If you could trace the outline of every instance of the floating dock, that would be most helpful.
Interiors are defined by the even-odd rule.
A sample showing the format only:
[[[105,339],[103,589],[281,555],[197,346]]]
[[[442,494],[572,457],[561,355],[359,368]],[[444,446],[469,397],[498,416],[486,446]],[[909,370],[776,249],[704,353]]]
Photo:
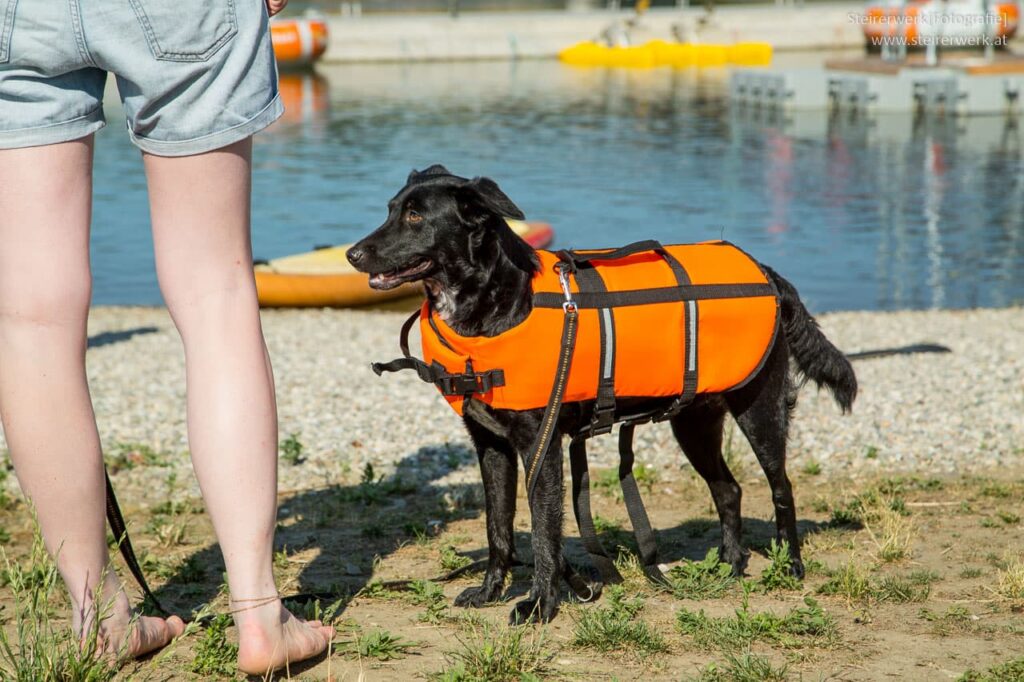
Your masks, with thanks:
[[[937,112],[960,116],[1016,114],[1021,111],[1020,95],[1024,82],[1024,58],[1004,54],[993,60],[977,58],[945,58],[934,66],[927,65],[914,54],[911,59],[897,63],[870,57],[854,60],[831,61],[817,69],[738,69],[730,76],[730,99],[740,105],[798,110],[824,109],[870,113],[881,112]]]

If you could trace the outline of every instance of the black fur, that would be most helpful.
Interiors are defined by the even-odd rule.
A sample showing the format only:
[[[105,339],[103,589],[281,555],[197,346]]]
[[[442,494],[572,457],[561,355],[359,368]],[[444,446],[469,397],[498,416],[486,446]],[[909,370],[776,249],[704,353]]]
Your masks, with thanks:
[[[532,304],[530,280],[539,265],[534,251],[506,225],[503,216],[522,217],[522,213],[492,180],[460,178],[438,165],[410,175],[406,186],[390,201],[388,221],[349,250],[350,260],[357,269],[371,274],[371,284],[391,286],[400,281],[423,280],[430,301],[454,330],[465,336],[495,336],[515,326],[529,314]],[[791,284],[765,267],[782,300],[782,325],[765,365],[745,386],[720,395],[700,395],[671,421],[673,431],[687,458],[708,484],[720,518],[723,539],[720,556],[738,576],[743,573],[749,553],[741,547],[740,487],[730,472],[720,451],[725,413],[731,413],[751,445],[769,481],[776,514],[777,536],[789,542],[794,575],[803,576],[792,489],[785,471],[787,430],[796,390],[788,368],[791,356],[803,376],[829,388],[844,411],[849,410],[856,394],[856,378],[848,361],[822,334]],[[543,409],[523,411],[495,410],[477,400],[466,402],[464,421],[478,452],[485,493],[489,562],[481,587],[464,590],[454,602],[461,606],[478,606],[500,599],[513,558],[513,520],[515,511],[518,458],[526,458],[542,419]],[[532,510],[532,543],[535,567],[530,596],[515,605],[509,619],[516,623],[536,619],[548,621],[557,613],[562,569],[563,480],[560,438],[590,422],[594,401],[564,404],[558,419],[558,429],[540,475]],[[669,405],[667,399],[631,399],[618,401],[622,412],[635,413]]]

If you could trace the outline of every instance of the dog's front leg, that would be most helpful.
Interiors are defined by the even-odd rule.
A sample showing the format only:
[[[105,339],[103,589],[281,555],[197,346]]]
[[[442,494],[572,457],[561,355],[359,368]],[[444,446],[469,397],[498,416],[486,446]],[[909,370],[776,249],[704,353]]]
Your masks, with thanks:
[[[563,471],[561,457],[560,435],[556,433],[550,445],[539,472],[534,499],[530,503],[532,522],[532,546],[534,558],[534,576],[532,588],[528,598],[517,603],[510,615],[510,623],[519,624],[535,621],[548,622],[556,615],[559,603],[559,586],[563,570],[562,543],[563,508]],[[530,454],[524,454],[524,465],[530,467],[525,460]]]
[[[515,510],[517,479],[517,465],[514,450],[507,440],[467,420],[468,429],[477,449],[484,488],[486,521],[488,545],[488,566],[481,586],[467,589],[457,596],[454,603],[461,607],[480,607],[487,603],[497,601],[503,593],[506,578],[514,557],[513,525]]]

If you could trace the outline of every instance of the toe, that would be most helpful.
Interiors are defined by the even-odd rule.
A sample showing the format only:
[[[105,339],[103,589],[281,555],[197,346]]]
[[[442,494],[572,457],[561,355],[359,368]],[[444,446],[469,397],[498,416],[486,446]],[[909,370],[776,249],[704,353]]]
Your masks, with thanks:
[[[186,627],[185,623],[180,617],[173,615],[166,619],[166,623],[172,639],[174,639],[182,635]]]

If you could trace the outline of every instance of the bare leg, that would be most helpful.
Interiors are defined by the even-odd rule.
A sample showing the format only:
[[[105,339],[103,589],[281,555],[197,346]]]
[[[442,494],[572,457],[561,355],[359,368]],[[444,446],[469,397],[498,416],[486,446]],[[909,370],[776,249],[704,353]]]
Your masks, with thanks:
[[[276,594],[272,571],[272,544],[276,518],[277,461],[277,424],[272,372],[263,339],[252,269],[249,224],[251,160],[251,139],[216,151],[184,158],[166,158],[145,154],[158,275],[164,298],[185,345],[189,438],[194,467],[225,558],[232,599],[253,600]],[[245,672],[262,673],[322,652],[333,635],[334,629],[296,620],[279,602],[235,614],[240,637],[239,667]]]
[[[73,626],[80,634],[96,615],[96,602],[112,607],[111,616],[101,624],[101,635],[111,649],[118,649],[126,636],[131,616],[128,599],[112,569],[105,539],[104,484],[100,445],[85,373],[86,323],[91,294],[89,236],[93,142],[92,137],[52,146],[0,151],[0,315],[0,412],[19,482],[34,506],[47,548],[53,555],[71,596]],[[185,628],[180,619],[142,618],[130,634],[128,653],[137,655],[164,645]]]

